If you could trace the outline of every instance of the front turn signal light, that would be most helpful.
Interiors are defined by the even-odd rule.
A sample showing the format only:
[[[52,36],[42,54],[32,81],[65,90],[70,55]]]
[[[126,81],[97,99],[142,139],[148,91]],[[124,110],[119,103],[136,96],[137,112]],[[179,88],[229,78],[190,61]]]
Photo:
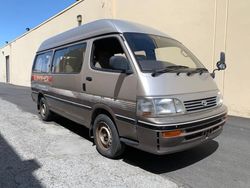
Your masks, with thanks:
[[[162,137],[165,138],[175,137],[180,135],[184,132],[181,130],[174,130],[172,131],[168,131],[162,132]]]

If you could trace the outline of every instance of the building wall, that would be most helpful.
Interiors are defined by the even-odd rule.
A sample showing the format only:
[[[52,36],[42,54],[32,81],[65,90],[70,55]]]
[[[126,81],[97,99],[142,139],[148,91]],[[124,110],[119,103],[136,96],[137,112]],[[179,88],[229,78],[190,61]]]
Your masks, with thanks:
[[[0,50],[5,53],[0,54],[0,81],[5,82],[6,77],[5,72],[5,55],[10,54],[11,70],[11,83],[19,85],[24,85],[29,86],[30,82],[30,72],[34,55],[41,42],[47,38],[64,31],[77,26],[76,16],[82,13],[84,22],[88,22],[102,18],[113,18],[129,20],[152,26],[162,31],[184,43],[204,64],[211,72],[219,58],[219,54],[222,50],[226,52],[227,70],[222,72],[217,72],[215,80],[224,95],[225,102],[229,108],[229,114],[250,117],[250,99],[248,95],[250,92],[248,70],[250,67],[248,51],[249,51],[250,34],[250,1],[244,0],[191,0],[187,1],[179,0],[125,0],[86,0],[79,1],[67,10],[31,31]]]
[[[249,75],[250,67],[250,18],[249,20],[250,12],[250,1],[246,0],[242,0],[238,1],[234,0],[230,0],[228,6],[228,20],[226,36],[226,52],[228,55],[227,60],[228,64],[228,68],[225,75],[224,81],[224,85],[225,101],[229,108],[231,114],[243,116],[250,117],[250,73]]]

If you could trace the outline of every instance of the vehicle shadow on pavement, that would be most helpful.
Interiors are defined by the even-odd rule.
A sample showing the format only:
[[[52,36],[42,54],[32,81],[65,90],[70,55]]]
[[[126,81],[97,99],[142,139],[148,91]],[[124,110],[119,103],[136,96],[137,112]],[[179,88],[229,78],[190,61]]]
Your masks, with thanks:
[[[123,161],[131,165],[133,165],[155,174],[159,174],[166,173],[178,170],[186,167],[198,162],[212,154],[216,151],[219,145],[218,142],[214,141],[215,140],[211,140],[203,144],[192,149],[177,153],[160,156],[155,155],[132,148],[128,147],[123,157]]]
[[[37,179],[33,176],[33,172],[41,167],[37,161],[33,159],[31,160],[22,160],[18,154],[16,152],[8,143],[0,133],[0,187],[35,187],[40,188],[38,187],[43,187]]]
[[[89,137],[89,129],[85,127],[82,125],[76,123],[70,120],[59,115],[55,114],[53,118],[53,120],[52,122],[59,126],[61,126],[78,135],[91,142],[93,142],[93,139]]]
[[[136,166],[142,169],[150,172],[156,174],[160,174],[175,171],[184,168],[200,161],[209,156],[215,152],[219,146],[218,141],[210,140],[205,143],[192,149],[177,153],[167,155],[159,156],[155,155],[129,147],[127,147],[123,156],[119,159],[131,165]],[[93,143],[93,139],[89,137],[89,130],[83,126],[76,123],[59,115],[54,115],[53,122],[59,126],[63,126],[63,127],[80,136]]]
[[[178,170],[184,168],[200,161],[209,156],[215,152],[219,146],[218,141],[210,140],[205,143],[194,148],[185,151],[167,155],[159,156],[155,155],[130,147],[126,147],[125,153],[121,157],[119,160],[121,160],[131,165],[136,166],[142,169],[150,172],[155,174],[159,174],[166,173]],[[62,126],[67,129],[76,134],[93,143],[93,139],[89,137],[89,130],[83,126],[72,121],[59,115],[55,115],[52,122],[53,122],[58,126]]]

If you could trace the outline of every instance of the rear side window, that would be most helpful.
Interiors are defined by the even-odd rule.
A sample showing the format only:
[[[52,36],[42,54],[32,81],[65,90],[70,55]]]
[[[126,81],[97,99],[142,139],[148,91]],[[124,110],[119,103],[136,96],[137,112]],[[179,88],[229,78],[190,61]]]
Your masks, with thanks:
[[[46,53],[37,55],[34,66],[33,67],[33,72],[44,73],[48,73],[50,69],[50,65],[52,57],[52,52],[48,52]]]
[[[53,61],[53,72],[56,73],[60,73],[73,74],[80,73],[84,58],[84,56],[86,48],[86,43],[82,44],[80,44],[72,46],[58,50],[55,53]]]

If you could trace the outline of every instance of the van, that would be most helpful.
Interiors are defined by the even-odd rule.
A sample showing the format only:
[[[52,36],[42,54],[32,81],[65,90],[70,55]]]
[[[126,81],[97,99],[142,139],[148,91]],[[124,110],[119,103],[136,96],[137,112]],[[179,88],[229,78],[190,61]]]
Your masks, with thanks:
[[[221,52],[221,58],[212,74],[207,70],[191,51],[181,43],[167,35],[152,28],[131,22],[119,20],[104,19],[95,21],[78,27],[53,37],[43,42],[38,50],[33,64],[31,80],[32,98],[36,104],[42,120],[47,121],[53,117],[54,112],[88,128],[90,136],[94,138],[94,142],[99,153],[109,158],[116,158],[123,153],[125,144],[154,154],[161,155],[182,151],[201,144],[216,137],[221,133],[227,117],[227,108],[223,103],[222,95],[213,79],[217,70],[222,70],[226,69],[225,54]]]

